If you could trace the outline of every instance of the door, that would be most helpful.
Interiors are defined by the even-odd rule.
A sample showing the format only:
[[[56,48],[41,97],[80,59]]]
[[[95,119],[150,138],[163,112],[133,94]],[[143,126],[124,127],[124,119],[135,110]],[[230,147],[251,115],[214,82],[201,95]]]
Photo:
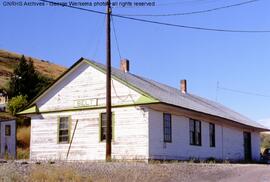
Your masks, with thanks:
[[[245,161],[251,161],[252,159],[251,144],[251,133],[249,132],[245,132],[243,133],[244,143],[244,157]]]

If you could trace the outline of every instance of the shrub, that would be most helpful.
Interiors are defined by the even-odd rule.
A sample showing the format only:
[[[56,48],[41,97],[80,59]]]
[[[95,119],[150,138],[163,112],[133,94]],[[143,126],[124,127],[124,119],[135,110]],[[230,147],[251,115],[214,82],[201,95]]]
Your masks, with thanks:
[[[13,116],[17,114],[16,113],[20,111],[25,107],[26,107],[27,103],[27,98],[26,96],[18,95],[20,96],[13,97],[8,103],[8,109],[9,111]]]

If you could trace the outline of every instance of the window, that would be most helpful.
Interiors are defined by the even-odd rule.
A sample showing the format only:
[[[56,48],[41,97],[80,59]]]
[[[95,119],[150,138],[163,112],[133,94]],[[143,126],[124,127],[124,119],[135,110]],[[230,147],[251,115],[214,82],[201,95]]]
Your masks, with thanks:
[[[69,138],[70,132],[69,130],[70,126],[69,117],[60,117],[59,120],[59,135],[58,139],[59,143],[69,143]]]
[[[210,144],[210,147],[215,147],[215,124],[211,123],[209,123],[209,136],[210,142],[209,140]]]
[[[190,144],[192,145],[196,145],[201,146],[201,121],[190,119],[189,123],[190,127]]]
[[[106,140],[106,139],[107,133],[106,135],[107,129],[107,122],[106,113],[101,113],[100,116],[100,141],[102,141]],[[114,136],[114,113],[112,113],[112,135],[111,137],[113,140]]]
[[[164,138],[164,142],[172,142],[172,133],[171,118],[171,114],[165,113],[163,115],[163,128]]]
[[[11,126],[9,125],[5,125],[5,136],[11,136]]]

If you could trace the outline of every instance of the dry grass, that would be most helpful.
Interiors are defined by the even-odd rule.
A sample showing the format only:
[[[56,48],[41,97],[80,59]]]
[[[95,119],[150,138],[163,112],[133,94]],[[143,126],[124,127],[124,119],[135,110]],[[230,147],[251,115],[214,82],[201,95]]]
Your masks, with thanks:
[[[32,168],[28,178],[28,181],[34,181],[32,182],[41,181],[56,182],[60,181],[73,182],[82,182],[80,181],[90,182],[92,181],[90,176],[85,176],[81,175],[76,171],[71,169],[71,168],[63,166],[60,168],[53,166],[50,167],[46,166],[36,166]]]
[[[0,49],[0,80],[1,80],[0,84],[0,88],[3,88],[10,78],[10,76],[12,73],[15,66],[19,63],[18,61],[21,57],[22,55]],[[59,65],[52,63],[48,61],[45,61],[34,58],[31,57],[32,60],[37,71],[41,73],[41,74],[50,78],[56,79],[58,77],[67,69]],[[28,60],[30,57],[26,56],[24,57]]]
[[[17,159],[29,159],[29,155],[30,139],[30,126],[27,127],[25,126],[21,127],[20,126],[17,130]]]
[[[24,148],[28,148],[30,145],[30,127],[26,127],[24,126],[17,129],[17,142],[18,142],[20,147]]]
[[[29,159],[30,155],[30,149],[28,148],[23,148],[17,147],[17,159]]]
[[[22,177],[16,170],[16,169],[10,167],[4,168],[0,166],[0,181],[3,182],[15,182],[13,181],[17,182],[22,181]]]

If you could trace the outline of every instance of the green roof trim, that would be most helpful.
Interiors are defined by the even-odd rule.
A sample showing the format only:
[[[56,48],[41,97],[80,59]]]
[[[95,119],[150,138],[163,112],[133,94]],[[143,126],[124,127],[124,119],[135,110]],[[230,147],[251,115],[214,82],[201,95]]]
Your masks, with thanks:
[[[85,110],[102,109],[107,107],[105,105],[99,106],[92,106],[82,107],[67,109],[59,110],[55,110],[39,111],[39,110],[36,105],[33,106],[25,110],[18,113],[16,114],[18,115],[43,113],[48,113],[61,112],[72,111]],[[146,96],[143,95],[137,99],[134,103],[128,104],[124,104],[112,105],[112,108],[124,107],[128,107],[141,105],[154,104],[159,103],[161,102],[152,98],[150,98]]]
[[[36,105],[35,105],[31,107],[18,113],[17,114],[17,115],[30,114],[38,113],[38,107],[37,109]]]
[[[18,114],[18,115],[23,114],[32,114],[37,113],[35,114],[47,113],[64,112],[80,111],[85,110],[89,110],[104,109],[106,108],[105,104],[104,106],[93,106],[87,107],[73,108],[69,109],[55,110],[40,111],[37,109],[36,108],[36,112],[26,112],[28,109],[19,113]],[[129,107],[143,105],[156,104],[161,102],[155,101],[151,102],[145,103],[140,103],[126,104],[112,105],[112,108]]]
[[[155,103],[159,102],[159,101],[150,97],[142,95],[141,98],[140,96],[138,100],[133,103],[135,104],[144,104],[151,103]]]

